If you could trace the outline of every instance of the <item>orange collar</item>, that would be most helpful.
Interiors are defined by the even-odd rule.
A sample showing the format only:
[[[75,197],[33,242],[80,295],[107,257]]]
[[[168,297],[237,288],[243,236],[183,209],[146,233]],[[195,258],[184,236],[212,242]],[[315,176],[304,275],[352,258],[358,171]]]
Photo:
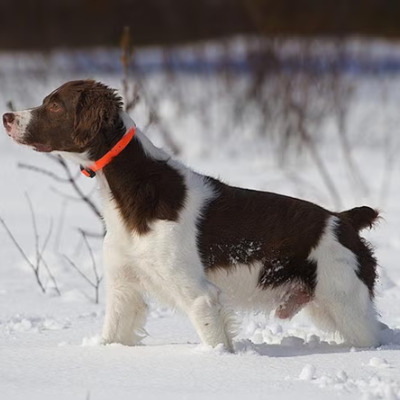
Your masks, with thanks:
[[[87,167],[80,166],[81,172],[86,176],[92,178],[96,175],[96,171],[103,169],[107,165],[118,155],[123,151],[130,142],[134,136],[136,132],[136,128],[133,126],[116,144],[114,147],[98,160],[92,164]]]

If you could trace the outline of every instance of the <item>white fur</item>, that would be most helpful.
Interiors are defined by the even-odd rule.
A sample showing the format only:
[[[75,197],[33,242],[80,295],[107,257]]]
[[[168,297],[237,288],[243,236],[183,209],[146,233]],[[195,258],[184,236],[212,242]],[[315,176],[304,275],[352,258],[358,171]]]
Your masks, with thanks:
[[[93,162],[93,161],[89,159],[88,155],[86,152],[80,153],[69,152],[63,151],[53,151],[54,154],[56,154],[60,155],[66,159],[70,161],[83,166],[84,167],[89,167]]]
[[[26,132],[26,129],[32,117],[32,113],[30,109],[21,111],[17,112],[14,112],[14,120],[12,124],[11,123],[11,128],[8,132],[9,134],[16,142],[23,143]]]
[[[164,161],[171,159],[169,155],[161,149],[153,145],[146,135],[143,134],[130,117],[126,112],[120,112],[121,118],[125,126],[126,130],[128,130],[132,127],[135,126],[136,131],[135,136],[140,142],[147,156],[157,160]]]
[[[378,337],[379,325],[376,317],[376,313],[367,288],[355,274],[358,267],[356,256],[348,249],[338,242],[335,230],[338,221],[337,217],[331,217],[328,221],[323,235],[320,240],[317,247],[310,252],[309,259],[317,263],[317,284],[315,292],[315,300],[306,308],[317,326],[332,331],[338,331],[349,344],[365,347],[376,346],[379,341]]]
[[[298,282],[289,283],[275,288],[263,288],[259,286],[259,278],[263,265],[261,262],[256,262],[250,265],[238,264],[229,269],[221,268],[214,269],[207,273],[209,280],[219,287],[224,294],[229,304],[234,308],[238,310],[249,311],[247,310],[258,311],[268,313],[276,309],[281,305],[285,303],[288,295],[298,286]]]

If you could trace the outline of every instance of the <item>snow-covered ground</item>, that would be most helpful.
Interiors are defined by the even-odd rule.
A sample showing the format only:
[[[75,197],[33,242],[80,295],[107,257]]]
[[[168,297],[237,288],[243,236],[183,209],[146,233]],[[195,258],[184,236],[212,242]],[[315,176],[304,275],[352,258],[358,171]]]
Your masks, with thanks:
[[[364,76],[358,78],[356,96],[350,112],[348,129],[354,159],[368,187],[367,191],[360,189],[351,178],[331,122],[323,125],[324,134],[319,149],[339,191],[344,208],[365,204],[380,208],[383,218],[375,229],[364,234],[375,247],[380,266],[377,305],[382,321],[390,327],[382,332],[382,346],[377,349],[349,349],[336,338],[315,329],[301,313],[286,324],[261,315],[242,316],[242,328],[235,343],[236,355],[228,354],[199,345],[199,339],[185,316],[154,304],[146,327],[148,334],[140,347],[98,346],[98,338],[104,314],[104,292],[100,288],[100,304],[94,304],[94,290],[65,260],[65,254],[92,278],[91,259],[76,228],[99,232],[102,226],[86,207],[70,198],[73,194],[67,185],[55,182],[49,177],[17,167],[17,163],[26,163],[62,174],[58,166],[45,156],[17,146],[4,134],[0,136],[0,214],[30,258],[35,260],[35,239],[26,192],[33,205],[42,246],[52,222],[53,228],[44,257],[56,279],[62,296],[57,295],[44,270],[42,276],[48,293],[42,294],[32,272],[0,225],[0,399],[122,399],[266,399],[400,399],[400,167],[398,155],[400,148],[399,75],[390,74],[378,77]],[[181,160],[199,171],[222,178],[231,184],[278,192],[304,198],[332,208],[332,201],[314,164],[307,155],[290,157],[283,168],[277,161],[273,146],[265,139],[245,131],[227,138],[221,138],[202,130],[202,124],[187,118],[176,120],[172,115],[173,105],[165,104],[163,110],[176,140],[182,147]],[[91,76],[62,71],[35,79],[23,70],[38,66],[35,57],[0,55],[4,73],[0,77],[0,111],[6,111],[6,102],[11,99],[18,108],[34,107],[53,89],[67,79]],[[119,75],[102,71],[93,77],[120,89],[121,84]],[[89,238],[101,274],[100,239]],[[93,191],[93,182],[79,177],[78,184],[87,192]],[[162,146],[160,136],[150,128],[149,136]],[[141,116],[134,112],[133,117],[141,124]],[[204,85],[213,85],[204,78]]]

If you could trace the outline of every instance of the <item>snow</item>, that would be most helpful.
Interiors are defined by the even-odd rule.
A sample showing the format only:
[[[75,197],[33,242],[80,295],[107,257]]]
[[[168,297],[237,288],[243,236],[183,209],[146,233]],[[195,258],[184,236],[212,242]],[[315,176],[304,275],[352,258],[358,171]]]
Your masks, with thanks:
[[[93,279],[91,260],[76,228],[99,232],[102,226],[83,205],[60,195],[57,191],[73,196],[68,186],[56,183],[46,176],[19,168],[16,163],[21,162],[60,172],[60,168],[45,156],[17,146],[4,134],[0,136],[0,214],[33,262],[35,258],[34,234],[25,192],[29,194],[35,210],[42,245],[52,220],[54,225],[50,243],[44,256],[59,285],[61,296],[57,295],[45,273],[43,277],[48,293],[42,294],[30,270],[0,225],[0,399],[92,399],[248,399],[346,399],[400,399],[400,229],[400,172],[398,155],[400,147],[398,100],[400,77],[394,74],[379,77],[361,76],[356,78],[357,94],[349,118],[349,130],[354,158],[369,188],[367,194],[354,184],[347,170],[330,122],[324,124],[320,150],[338,188],[345,208],[366,204],[381,209],[383,217],[377,227],[365,234],[375,247],[380,266],[380,278],[377,291],[377,307],[387,328],[382,331],[382,346],[377,349],[349,349],[336,337],[317,330],[302,314],[285,323],[260,315],[243,315],[240,332],[235,341],[236,354],[227,354],[220,348],[212,349],[200,344],[197,335],[185,316],[153,302],[147,326],[147,335],[142,346],[100,345],[99,335],[104,315],[104,287],[100,288],[100,304],[94,304],[94,290],[65,261],[66,254]],[[291,156],[283,167],[278,161],[273,145],[251,132],[253,126],[224,138],[202,129],[202,124],[190,115],[177,118],[173,102],[164,102],[162,108],[164,117],[183,150],[180,158],[198,171],[222,178],[230,184],[273,191],[304,198],[332,208],[332,201],[312,161],[306,156]],[[35,106],[48,93],[65,80],[80,77],[66,69],[58,72],[50,66],[51,74],[34,79],[26,70],[35,71],[43,67],[40,56],[2,54],[0,60],[6,62],[8,77],[0,76],[0,106],[6,111],[6,102],[12,99],[18,108]],[[120,76],[113,72],[100,71],[95,77],[115,87],[121,88]],[[101,240],[89,238],[101,272]],[[93,192],[94,182],[80,177],[79,184],[88,194]],[[191,93],[216,82],[200,80]],[[150,129],[149,137],[162,146],[161,136]],[[69,57],[60,53],[56,57],[58,66]],[[153,75],[153,88],[163,81]],[[400,47],[386,45],[398,55]],[[81,64],[93,65],[80,56]],[[188,77],[182,77],[182,85],[188,84]],[[140,125],[142,116],[133,114]]]
[[[305,380],[310,381],[314,379],[315,379],[316,368],[314,365],[310,364],[306,364],[303,368],[299,376],[300,381],[301,380]]]

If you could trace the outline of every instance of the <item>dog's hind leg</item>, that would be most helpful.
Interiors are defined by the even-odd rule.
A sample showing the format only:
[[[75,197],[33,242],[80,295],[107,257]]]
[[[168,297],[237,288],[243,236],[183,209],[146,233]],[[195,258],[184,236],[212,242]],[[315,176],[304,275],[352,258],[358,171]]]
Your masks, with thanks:
[[[358,347],[375,347],[379,345],[379,335],[380,325],[377,318],[373,303],[369,298],[368,293],[362,283],[354,286],[354,293],[348,292],[338,291],[335,296],[332,292],[331,296],[324,296],[316,295],[315,300],[304,308],[317,327],[324,330],[339,333],[347,344]]]
[[[338,241],[336,228],[337,220],[333,217],[328,223],[324,233],[318,245],[310,254],[309,258],[317,263],[317,282],[314,299],[308,307],[312,318],[316,321],[316,325],[332,330],[338,331],[348,344],[360,347],[370,347],[379,345],[379,325],[369,289],[359,276],[360,265],[356,255]]]

